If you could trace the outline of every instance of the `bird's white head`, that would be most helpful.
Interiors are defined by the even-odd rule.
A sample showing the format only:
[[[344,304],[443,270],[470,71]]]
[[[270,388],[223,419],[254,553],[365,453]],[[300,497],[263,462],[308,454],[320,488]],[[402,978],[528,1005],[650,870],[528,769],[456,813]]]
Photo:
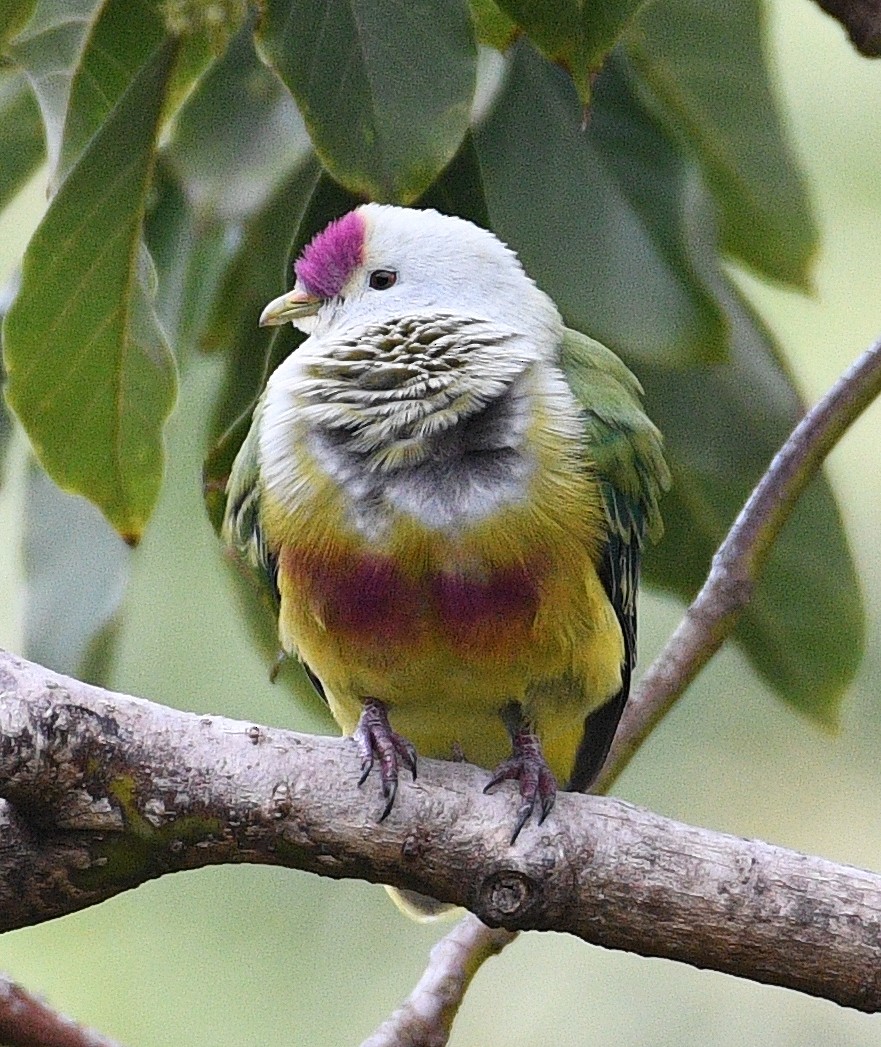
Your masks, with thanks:
[[[293,290],[269,303],[261,317],[261,325],[291,322],[304,332],[317,334],[326,329],[340,330],[397,316],[442,312],[491,321],[525,336],[538,345],[555,346],[562,331],[562,321],[553,301],[528,277],[514,252],[490,232],[462,219],[437,212],[370,203],[357,208],[324,228],[303,251],[295,265],[296,283]]]

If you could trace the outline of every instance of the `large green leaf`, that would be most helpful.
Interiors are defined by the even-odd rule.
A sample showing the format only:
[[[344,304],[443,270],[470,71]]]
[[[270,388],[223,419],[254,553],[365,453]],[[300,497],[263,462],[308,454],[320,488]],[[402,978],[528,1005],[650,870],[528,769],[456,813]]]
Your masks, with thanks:
[[[267,0],[260,36],[264,50],[299,105],[319,158],[330,173],[353,193],[389,202],[410,203],[431,183],[456,152],[466,132],[476,80],[476,48],[466,0],[415,0],[392,9],[382,0]]]
[[[244,412],[250,411],[266,380],[271,345],[277,339],[292,348],[298,338],[292,328],[270,329],[258,327],[259,315],[266,303],[292,283],[290,257],[293,239],[320,175],[320,166],[313,156],[288,178],[267,201],[263,209],[247,223],[247,230],[223,278],[203,335],[211,348],[223,348],[227,354],[227,378],[217,402],[211,431],[215,436],[223,432]]]
[[[464,140],[457,154],[443,173],[417,200],[415,206],[422,208],[433,208],[445,213],[464,218],[485,228],[491,227],[479,160],[473,136],[470,132]]]
[[[765,59],[764,26],[768,18],[764,0],[659,0],[642,10],[627,35],[627,48],[653,95],[656,107],[672,129],[690,143],[698,155],[708,183],[722,209],[722,247],[765,275],[806,288],[810,286],[810,266],[819,243],[804,180],[789,147]]]
[[[139,279],[140,236],[162,106],[174,63],[176,45],[169,40],[142,69],[60,189],[29,246],[24,259],[21,290],[4,323],[8,401],[21,420],[45,469],[63,489],[84,494],[98,505],[116,529],[131,543],[139,538],[157,496],[163,470],[162,425],[173,403],[176,383],[174,365]]]
[[[475,135],[486,194],[496,232],[518,250],[528,271],[555,300],[569,323],[635,358],[679,364],[724,357],[729,335],[723,314],[695,273],[683,239],[682,162],[670,141],[626,99],[602,90],[602,76],[597,86],[597,131],[581,129],[579,104],[569,79],[522,41],[515,46],[510,73],[492,111]]]
[[[646,559],[647,579],[690,600],[706,577],[712,557],[752,490],[804,411],[772,337],[720,268],[715,208],[696,168],[686,195],[691,202],[688,236],[696,266],[726,312],[731,330],[732,351],[726,364],[675,371],[646,362],[639,365],[639,376],[645,386],[647,408],[665,435],[674,476],[673,487],[661,503],[667,533],[659,546],[650,550]],[[821,723],[835,724],[843,695],[861,661],[865,623],[858,582],[834,495],[825,477],[820,475],[803,495],[768,558],[752,601],[742,614],[734,635],[753,665],[780,697]]]
[[[45,151],[40,111],[27,80],[22,73],[0,73],[0,138],[4,144],[0,152],[0,209],[2,209],[24,184],[44,159]]]
[[[122,95],[138,70],[159,47],[166,35],[164,23],[156,3],[151,0],[102,0],[88,28],[81,52],[74,68],[65,119],[61,149],[56,176],[61,182],[89,141]]]
[[[285,192],[291,171],[301,171],[311,153],[311,146],[295,104],[281,82],[256,56],[250,23],[240,29],[225,52],[202,77],[175,118],[171,140],[163,151],[146,225],[146,239],[159,275],[156,307],[183,365],[191,348],[222,345],[256,358],[262,374],[268,333],[255,326],[261,307],[277,291],[279,278],[303,204]],[[235,417],[251,397],[232,385]],[[250,273],[273,274],[256,288]],[[311,184],[302,192],[308,200]]]
[[[67,173],[141,67],[170,34],[166,21],[167,5],[161,0],[103,0],[95,12],[74,71],[66,114],[61,151],[56,177],[61,180]],[[196,26],[181,35],[178,56],[170,82],[166,90],[166,109],[171,110],[184,95],[212,56],[207,35]]]
[[[172,139],[164,154],[184,185],[191,202],[202,217],[218,217],[228,222],[241,221],[263,206],[269,194],[296,169],[303,164],[312,147],[296,105],[279,78],[258,57],[254,49],[253,29],[249,22],[236,34],[224,55],[204,75],[176,117]]]
[[[507,49],[520,31],[514,20],[504,13],[494,0],[470,0],[471,13],[475,28],[475,32],[478,43],[503,51]]]
[[[5,0],[0,9],[0,56],[4,52],[8,41],[23,28],[31,17],[36,5],[36,0]]]
[[[773,357],[770,335],[730,287],[723,292],[733,327],[732,359],[726,364],[679,373],[643,366],[640,370],[649,411],[664,433],[674,474],[673,488],[661,505],[667,531],[662,543],[647,556],[646,577],[652,583],[690,599],[705,579],[712,556],[754,486],[798,419],[801,408],[788,376]],[[734,633],[752,663],[776,693],[813,718],[828,724],[836,723],[839,703],[862,658],[864,625],[859,586],[833,493],[822,475],[806,491],[774,547],[753,598]]]
[[[39,103],[43,118],[50,169],[54,170],[58,161],[72,78],[93,12],[100,0],[38,0],[31,20],[9,46],[8,50],[11,57],[26,73]]]
[[[180,180],[162,156],[154,172],[144,227],[144,237],[156,274],[153,304],[169,344],[173,345],[179,366],[184,369],[200,345],[205,326],[234,246],[229,226],[213,213],[204,213],[194,205]]]
[[[531,0],[497,0],[498,4],[528,35],[541,52],[550,60],[562,66],[569,72],[582,103],[586,105],[590,98],[592,80],[628,22],[645,0],[545,0],[538,4]]]

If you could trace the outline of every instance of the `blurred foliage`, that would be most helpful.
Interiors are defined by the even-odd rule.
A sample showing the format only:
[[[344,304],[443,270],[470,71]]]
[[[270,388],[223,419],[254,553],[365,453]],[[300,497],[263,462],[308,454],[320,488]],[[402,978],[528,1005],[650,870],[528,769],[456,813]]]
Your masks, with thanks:
[[[756,75],[756,62],[761,60],[766,19],[765,5],[759,0],[707,4],[702,0],[672,0],[645,6],[627,32],[627,49],[638,69],[648,105],[657,112],[674,135],[693,146],[720,213],[720,247],[769,277],[807,288],[810,284],[810,266],[817,248],[817,237],[802,176],[789,151],[780,147],[784,132],[767,76]],[[755,116],[743,119],[750,110]]]
[[[3,148],[0,152],[0,208],[10,201],[44,158],[42,125],[38,106],[23,74],[19,72],[0,72],[0,127],[4,128]]]
[[[291,261],[315,231],[364,198],[430,205],[490,226],[513,246],[570,323],[608,343],[646,382],[648,409],[665,431],[677,486],[666,502],[667,538],[645,565],[651,583],[689,599],[705,575],[713,551],[801,409],[774,342],[735,291],[721,262],[736,258],[764,277],[806,287],[817,237],[805,189],[775,108],[765,58],[760,0],[684,0],[522,3],[517,0],[421,0],[392,10],[380,0],[269,0],[258,10],[239,0],[205,6],[194,0],[42,0],[12,5],[0,25],[7,69],[0,80],[2,139],[24,144],[0,166],[0,201],[6,200],[43,158],[35,113],[39,104],[55,195],[23,258],[21,288],[3,326],[7,397],[48,475],[64,490],[86,495],[130,544],[141,539],[158,495],[164,468],[163,430],[175,396],[176,374],[200,348],[223,356],[225,376],[206,446],[205,489],[209,516],[219,519],[225,477],[267,373],[298,344],[290,328],[270,333],[255,326],[260,307],[288,285]],[[821,477],[778,543],[759,593],[737,633],[743,650],[777,693],[820,721],[829,722],[861,656],[862,615],[856,579],[832,493]],[[91,648],[90,635],[55,660],[73,672]]]
[[[351,206],[371,178],[422,193],[416,200],[491,226],[511,241],[572,323],[607,341],[635,368],[646,386],[648,409],[666,431],[677,485],[663,503],[668,535],[645,564],[648,581],[687,597],[704,578],[711,551],[800,410],[796,389],[772,338],[732,286],[720,261],[731,259],[797,289],[809,285],[817,234],[766,72],[766,7],[757,0],[655,0],[637,10],[591,88],[586,132],[584,75],[566,54],[586,54],[582,37],[555,45],[550,31],[515,24],[517,5],[471,0],[478,51],[476,103],[464,128],[459,108],[445,123],[444,155],[420,159],[415,132],[395,143],[398,172],[334,139],[334,129],[307,122],[243,3],[173,0],[163,6],[173,24],[157,22],[158,5],[87,0],[2,0],[0,9],[0,207],[48,155],[59,196],[93,149],[95,221],[114,223],[138,249],[120,269],[137,280],[182,373],[181,402],[168,427],[154,396],[118,398],[132,339],[124,323],[126,295],[113,280],[71,293],[103,258],[99,243],[54,238],[73,229],[72,206],[35,237],[25,307],[43,333],[52,313],[61,321],[51,341],[4,336],[6,350],[49,397],[21,419],[60,485],[76,489],[78,472],[61,454],[73,440],[99,474],[112,459],[93,428],[73,424],[80,408],[105,417],[115,402],[121,423],[168,433],[169,458],[159,507],[133,556],[81,499],[61,493],[13,452],[7,488],[22,488],[26,654],[96,680],[117,651],[115,686],[174,704],[310,730],[331,729],[315,704],[292,704],[266,681],[272,614],[245,584],[240,591],[261,644],[259,655],[245,640],[198,497],[198,462],[206,457],[206,498],[216,519],[224,479],[267,371],[296,346],[297,333],[256,328],[260,308],[289,284],[291,257],[324,221]],[[102,906],[2,938],[2,965],[58,1005],[130,1044],[356,1043],[386,1015],[421,971],[428,946],[443,931],[397,919],[381,889],[239,866],[164,878]],[[768,701],[736,651],[726,650],[709,668],[619,784],[624,796],[668,815],[878,868],[877,772],[879,661],[875,651],[843,713],[843,734],[831,740]],[[453,1033],[459,1044],[742,1044],[878,1047],[876,1020],[808,998],[669,963],[585,948],[566,936],[529,935],[480,972]],[[814,348],[811,371],[798,382],[817,394],[877,325],[878,192],[875,94],[838,33],[806,0],[774,0],[777,20],[805,10],[788,32],[803,105],[803,153],[837,210],[824,213],[825,243],[837,242],[839,282],[818,300],[775,292],[788,345]],[[750,658],[778,693],[827,723],[860,656],[860,593],[830,488],[819,478],[790,522],[738,635]],[[189,41],[160,89],[166,98],[151,135],[115,143],[147,176],[128,209],[107,193],[108,126],[151,58],[137,44],[183,34]],[[855,534],[863,524],[860,574],[868,594],[878,590],[877,430],[862,429],[831,463]],[[649,593],[641,627],[643,662],[675,622],[676,608]],[[413,4],[405,42],[407,78],[432,64],[432,38],[416,32],[430,7]],[[129,463],[128,515],[161,473],[162,439],[143,463]],[[355,111],[347,93],[344,114],[366,137],[388,135],[387,112]],[[352,64],[357,74],[401,77],[368,52]],[[346,58],[312,46],[341,80]],[[348,9],[375,18],[392,7],[350,1]],[[96,349],[117,386],[94,382]],[[162,380],[170,357],[139,357]],[[418,99],[418,83],[394,108],[395,121]],[[6,462],[10,416],[1,410],[0,453]],[[130,598],[121,615],[117,599],[131,569]],[[459,76],[474,63],[471,43],[460,54]],[[875,99],[870,120],[858,120],[867,96]],[[578,4],[530,5],[571,13]],[[437,92],[448,105],[462,84]],[[348,164],[359,178],[339,185]],[[631,9],[605,1],[613,17]],[[273,3],[293,13],[310,5]]]

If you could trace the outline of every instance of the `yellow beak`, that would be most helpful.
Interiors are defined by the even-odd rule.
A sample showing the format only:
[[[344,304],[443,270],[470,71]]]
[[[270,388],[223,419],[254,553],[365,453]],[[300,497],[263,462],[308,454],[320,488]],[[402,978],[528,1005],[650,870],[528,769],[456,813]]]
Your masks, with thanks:
[[[292,290],[271,301],[264,309],[259,319],[259,327],[279,325],[316,314],[321,305],[323,300],[317,296],[302,291]]]

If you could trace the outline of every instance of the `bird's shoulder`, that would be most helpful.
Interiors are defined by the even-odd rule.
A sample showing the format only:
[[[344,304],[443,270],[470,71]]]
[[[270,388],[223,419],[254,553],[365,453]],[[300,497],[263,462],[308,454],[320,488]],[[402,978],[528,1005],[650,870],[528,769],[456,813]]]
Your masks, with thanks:
[[[645,533],[656,539],[663,533],[658,501],[670,482],[670,473],[664,456],[662,436],[643,408],[641,384],[619,357],[601,343],[577,331],[566,329],[560,345],[559,364],[581,412],[584,436],[589,454],[602,486],[610,530],[626,541],[635,540],[639,545]]]

